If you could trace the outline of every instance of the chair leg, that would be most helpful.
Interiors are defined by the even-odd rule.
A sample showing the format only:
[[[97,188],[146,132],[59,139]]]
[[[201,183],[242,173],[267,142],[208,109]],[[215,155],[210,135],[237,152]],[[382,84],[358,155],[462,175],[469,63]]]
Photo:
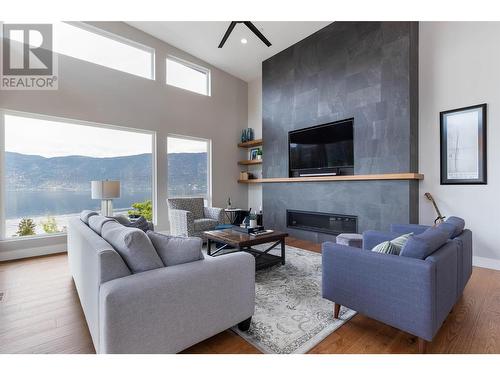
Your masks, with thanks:
[[[338,319],[341,305],[336,303],[334,303],[334,318],[337,319]]]
[[[427,341],[422,338],[419,337],[418,340],[418,350],[419,354],[424,354],[426,353],[427,345]]]
[[[249,327],[250,328],[252,317],[249,318],[243,321],[238,324],[238,329],[242,331],[248,331]]]

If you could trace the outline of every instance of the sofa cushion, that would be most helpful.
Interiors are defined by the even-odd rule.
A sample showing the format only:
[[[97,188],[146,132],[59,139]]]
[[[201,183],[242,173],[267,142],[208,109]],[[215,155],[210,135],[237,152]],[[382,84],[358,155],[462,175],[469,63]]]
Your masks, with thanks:
[[[371,251],[387,254],[398,255],[400,254],[402,248],[406,243],[408,239],[414,233],[408,233],[388,241],[383,242],[375,246]]]
[[[140,229],[145,232],[146,232],[151,229],[150,228],[148,221],[142,216],[141,216],[136,220],[132,221],[128,219],[125,215],[117,215],[113,217],[121,224],[127,227],[131,227]]]
[[[445,222],[445,223],[454,225],[456,229],[455,230],[451,238],[454,238],[460,235],[464,229],[465,227],[465,221],[461,218],[453,216],[450,216]]]
[[[103,237],[121,256],[129,268],[133,273],[138,273],[154,269],[163,267],[164,265],[147,235],[141,229],[126,227],[113,220],[104,224],[102,229]]]
[[[196,219],[198,220],[194,220],[194,231],[197,232],[201,232],[210,230],[214,230],[217,225],[218,225],[218,221],[213,219]]]
[[[102,226],[106,223],[111,221],[116,222],[116,220],[112,218],[110,218],[100,215],[92,215],[94,216],[90,216],[88,220],[88,224],[92,230],[93,229],[97,234],[101,235],[102,230]]]
[[[187,263],[204,259],[201,249],[202,249],[202,239],[197,237],[178,237],[165,235],[148,230],[147,235],[152,243],[163,262],[164,266],[172,266],[180,264]]]
[[[402,256],[420,259],[424,259],[438,249],[448,241],[448,234],[444,231],[440,230],[436,227],[432,227],[418,235],[411,235],[408,240],[400,252],[400,256]]]
[[[88,225],[89,223],[89,218],[92,216],[98,215],[98,213],[94,211],[88,210],[83,210],[80,215],[80,217],[81,221],[82,221]]]

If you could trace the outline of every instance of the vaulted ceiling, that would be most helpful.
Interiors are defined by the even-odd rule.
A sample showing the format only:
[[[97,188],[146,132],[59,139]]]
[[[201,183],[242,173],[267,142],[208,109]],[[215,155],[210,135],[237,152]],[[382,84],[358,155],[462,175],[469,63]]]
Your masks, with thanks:
[[[253,22],[256,26],[273,45],[269,48],[243,24],[237,24],[223,48],[217,48],[231,21],[203,22],[195,22],[145,21],[143,22],[127,22],[131,25],[167,43],[185,51],[239,78],[248,82],[261,76],[261,63],[265,60],[326,26],[332,22],[295,22],[291,21]],[[241,39],[246,39],[248,43],[242,44]]]

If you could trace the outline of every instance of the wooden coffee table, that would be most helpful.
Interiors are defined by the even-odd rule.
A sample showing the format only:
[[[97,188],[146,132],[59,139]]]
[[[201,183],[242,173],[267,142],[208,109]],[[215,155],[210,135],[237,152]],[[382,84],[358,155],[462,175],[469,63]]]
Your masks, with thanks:
[[[280,263],[285,265],[285,239],[289,234],[277,231],[269,234],[258,236],[254,236],[231,229],[224,229],[222,230],[206,231],[204,234],[207,240],[207,255],[216,256],[240,251],[244,251],[254,255],[256,263],[257,270],[275,265]],[[266,243],[272,243],[271,246],[264,250],[256,250],[252,246]],[[268,253],[278,245],[281,245],[281,256],[274,255]],[[212,252],[212,242],[219,243],[224,244]],[[222,253],[221,251],[231,246],[236,250]]]

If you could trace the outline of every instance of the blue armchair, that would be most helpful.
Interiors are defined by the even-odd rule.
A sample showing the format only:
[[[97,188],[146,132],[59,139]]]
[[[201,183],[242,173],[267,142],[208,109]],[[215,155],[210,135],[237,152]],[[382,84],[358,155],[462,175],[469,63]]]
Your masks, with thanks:
[[[372,318],[417,336],[421,353],[425,352],[426,342],[432,341],[447,316],[461,295],[470,275],[468,270],[472,268],[472,258],[463,255],[471,249],[471,232],[455,225],[456,231],[452,232],[451,225],[440,228],[399,226],[394,225],[391,233],[375,231],[367,231],[363,233],[363,249],[326,242],[322,245],[323,269],[322,291],[323,297],[334,302],[334,315],[337,319],[341,304]],[[415,232],[411,244],[414,252],[405,254],[404,247],[401,256],[385,254],[369,251],[374,246],[382,242],[396,238],[402,233]],[[443,229],[449,229],[445,236]]]

